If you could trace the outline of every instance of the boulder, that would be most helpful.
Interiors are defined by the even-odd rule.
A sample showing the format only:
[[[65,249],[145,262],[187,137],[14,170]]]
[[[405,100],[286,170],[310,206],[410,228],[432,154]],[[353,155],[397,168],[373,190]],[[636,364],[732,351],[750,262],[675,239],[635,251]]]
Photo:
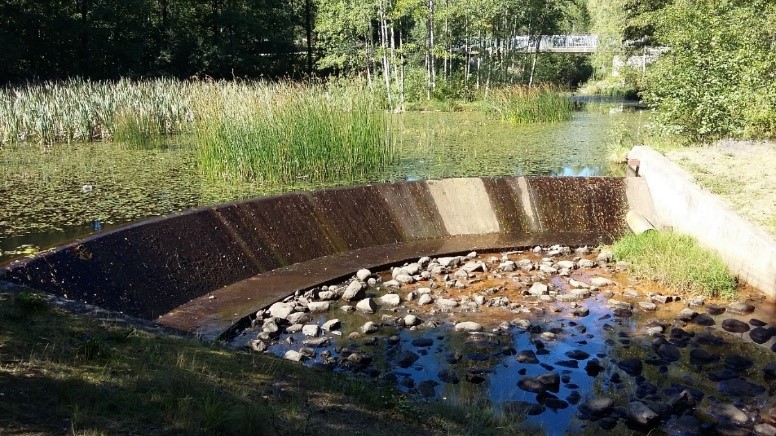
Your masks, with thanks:
[[[357,303],[356,308],[359,311],[363,313],[369,313],[367,314],[375,313],[377,309],[377,306],[372,298],[364,298]]]

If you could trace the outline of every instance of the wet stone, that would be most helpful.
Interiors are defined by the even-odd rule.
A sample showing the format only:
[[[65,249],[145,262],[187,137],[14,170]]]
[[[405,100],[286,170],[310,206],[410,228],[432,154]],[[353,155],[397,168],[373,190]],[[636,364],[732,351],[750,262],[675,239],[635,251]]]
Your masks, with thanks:
[[[617,366],[628,374],[632,376],[636,376],[641,375],[643,368],[642,361],[638,358],[634,358],[636,357],[626,359],[617,363]]]
[[[701,348],[697,348],[690,351],[690,362],[695,365],[703,365],[713,363],[719,360],[719,355],[713,354]]]
[[[749,335],[753,342],[759,344],[763,344],[769,340],[770,340],[774,333],[771,329],[760,326],[753,328],[749,333]]]
[[[721,370],[711,371],[707,373],[707,377],[712,381],[717,382],[734,379],[739,377],[738,373],[729,369],[725,368]]]
[[[399,356],[397,360],[397,364],[399,367],[406,368],[410,367],[414,363],[419,359],[418,355],[408,350],[404,350]]]
[[[540,363],[536,355],[533,351],[529,350],[523,350],[518,353],[516,358],[518,362],[522,363],[531,364],[535,364]]]
[[[450,368],[441,370],[438,374],[439,379],[444,383],[453,384],[458,384],[460,380],[457,374],[453,370],[449,369]]]
[[[723,321],[722,324],[722,328],[726,331],[732,333],[742,333],[746,332],[750,330],[750,328],[748,324],[736,319],[731,318]]]
[[[577,360],[562,360],[555,362],[555,363],[560,366],[571,368],[578,368],[579,364]]]
[[[738,355],[729,355],[724,360],[725,367],[734,371],[743,371],[748,369],[753,366],[753,361],[745,357]]]
[[[568,408],[569,406],[568,402],[565,401],[557,398],[548,398],[544,403],[545,406],[550,409],[555,410],[559,410]]]
[[[518,381],[517,386],[522,390],[527,392],[536,393],[544,393],[546,389],[545,385],[535,378],[531,377],[524,377]]]
[[[669,362],[674,362],[680,360],[681,356],[681,352],[680,352],[679,348],[672,344],[663,344],[658,347],[657,353],[664,359]]]
[[[698,332],[694,338],[694,342],[698,344],[705,345],[722,345],[725,343],[724,339],[712,333],[706,332]]]
[[[766,379],[776,379],[776,362],[769,362],[763,369],[763,374]]]
[[[743,379],[737,378],[733,379],[723,380],[718,383],[718,390],[721,394],[737,397],[754,397],[765,393],[766,389],[762,385],[755,384]]]
[[[687,322],[692,321],[698,314],[697,312],[691,309],[687,308],[685,308],[677,315],[677,319]]]
[[[437,383],[431,380],[424,380],[419,383],[417,387],[419,392],[423,398],[430,398],[436,396],[435,386],[436,388]]]
[[[419,337],[421,338],[412,339],[411,344],[416,347],[430,347],[434,343],[433,339],[425,337]]]
[[[721,306],[716,304],[710,304],[706,306],[706,309],[709,314],[714,316],[723,314],[726,310],[725,306]]]
[[[768,324],[764,321],[754,318],[753,318],[749,320],[749,324],[756,327],[763,327],[767,325]]]
[[[638,401],[634,401],[629,404],[628,409],[628,417],[639,426],[646,427],[653,427],[659,420],[659,415],[642,402]]]
[[[596,358],[588,360],[584,368],[588,376],[595,377],[604,369],[600,364],[600,361]]]
[[[715,321],[710,315],[703,313],[704,314],[700,314],[693,319],[693,323],[703,326],[713,326],[717,323]]]
[[[566,352],[565,355],[570,358],[576,360],[584,360],[590,357],[590,354],[584,351],[580,350],[573,350]]]
[[[740,315],[744,315],[752,313],[756,307],[754,305],[744,302],[736,302],[727,306],[727,310],[732,313]]]

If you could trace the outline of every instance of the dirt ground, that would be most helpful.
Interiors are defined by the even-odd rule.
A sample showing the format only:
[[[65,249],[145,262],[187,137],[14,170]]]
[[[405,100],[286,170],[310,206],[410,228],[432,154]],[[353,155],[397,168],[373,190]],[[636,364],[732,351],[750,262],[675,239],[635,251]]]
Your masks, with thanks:
[[[709,146],[701,148],[692,147],[667,151],[666,156],[692,174],[700,185],[717,194],[744,218],[759,226],[772,235],[776,237],[776,142],[737,141],[717,141]]]

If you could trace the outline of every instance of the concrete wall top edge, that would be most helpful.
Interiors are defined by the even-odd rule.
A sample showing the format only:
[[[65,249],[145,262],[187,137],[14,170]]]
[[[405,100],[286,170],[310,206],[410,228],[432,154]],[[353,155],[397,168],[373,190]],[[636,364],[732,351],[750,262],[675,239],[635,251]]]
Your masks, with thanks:
[[[703,245],[719,253],[730,269],[742,279],[771,297],[776,297],[776,240],[762,229],[748,222],[732,210],[723,200],[697,185],[691,175],[656,151],[648,147],[640,146],[633,148],[629,154],[629,159],[639,159],[639,174],[646,182],[652,197],[655,212],[661,227],[670,227],[679,232],[693,236]]]
[[[624,222],[607,223],[607,217],[620,217],[625,201],[624,184],[616,178],[486,177],[387,183],[282,194],[199,208],[130,224],[78,240],[0,268],[0,279],[145,318],[152,319],[183,303],[220,287],[284,266],[334,254],[376,246],[465,235],[507,234],[513,237],[545,231],[603,233],[599,227],[624,228]],[[561,219],[568,211],[584,211],[586,219]],[[535,224],[540,222],[555,223],[544,229]],[[563,202],[553,200],[556,191],[562,194]],[[581,195],[572,195],[568,189],[580,190]],[[551,208],[544,207],[541,202],[554,202]],[[605,185],[607,193],[595,193]],[[541,216],[551,210],[554,217]]]

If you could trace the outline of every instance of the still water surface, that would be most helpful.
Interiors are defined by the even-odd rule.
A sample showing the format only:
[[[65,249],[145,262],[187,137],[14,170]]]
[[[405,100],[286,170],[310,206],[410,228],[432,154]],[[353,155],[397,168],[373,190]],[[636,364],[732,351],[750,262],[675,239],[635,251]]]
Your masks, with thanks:
[[[44,149],[35,145],[5,146],[0,151],[0,264],[24,254],[7,253],[27,244],[45,248],[103,229],[149,217],[206,205],[282,192],[326,187],[303,182],[293,185],[275,186],[248,184],[239,185],[205,180],[198,173],[193,149],[183,144],[173,144],[162,150],[131,150],[118,143],[89,143],[85,144],[58,144]],[[400,133],[398,137],[399,161],[373,180],[335,181],[330,186],[376,182],[454,177],[520,175],[552,175],[575,176],[619,175],[623,168],[609,162],[610,147],[624,141],[636,141],[649,115],[626,104],[586,104],[569,122],[515,126],[492,119],[480,112],[413,112],[396,115],[392,123]]]

